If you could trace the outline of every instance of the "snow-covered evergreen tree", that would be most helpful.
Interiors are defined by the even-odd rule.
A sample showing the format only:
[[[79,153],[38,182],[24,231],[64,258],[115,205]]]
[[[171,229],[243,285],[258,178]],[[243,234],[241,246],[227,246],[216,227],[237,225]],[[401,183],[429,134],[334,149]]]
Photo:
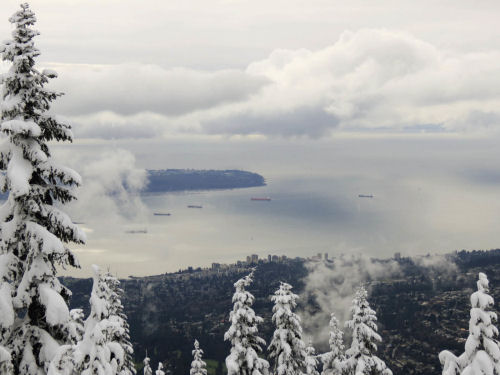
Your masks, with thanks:
[[[392,375],[392,372],[381,359],[376,356],[377,346],[376,342],[382,342],[381,337],[377,332],[376,315],[375,311],[371,309],[367,300],[367,290],[362,286],[357,289],[351,309],[352,319],[346,322],[346,326],[352,330],[352,342],[351,346],[346,352],[345,367],[342,369],[349,375]]]
[[[146,353],[146,356],[143,361],[144,365],[143,372],[144,375],[153,375],[153,373],[150,364],[150,358],[149,358]]]
[[[298,296],[291,291],[292,286],[281,281],[280,287],[271,298],[274,303],[272,320],[276,327],[269,347],[269,357],[274,360],[274,375],[301,375],[305,369],[305,362],[306,356],[305,345],[302,339],[302,330],[300,318],[293,311],[297,304]]]
[[[319,373],[317,369],[318,365],[318,358],[316,355],[316,353],[312,343],[312,339],[310,339],[308,345],[306,349],[306,356],[305,363],[306,369],[305,374],[308,375],[319,375]]]
[[[229,319],[232,324],[224,336],[225,341],[230,341],[231,345],[230,353],[226,359],[226,366],[228,370],[228,375],[259,375],[268,373],[269,363],[264,359],[259,357],[259,353],[262,351],[261,346],[266,344],[264,340],[258,336],[258,324],[264,320],[261,317],[257,316],[252,308],[255,299],[253,295],[245,289],[252,283],[253,272],[238,281],[234,284],[236,290],[232,298],[233,306]]]
[[[469,336],[465,344],[465,352],[459,357],[455,357],[452,353],[445,351],[440,353],[439,358],[443,366],[443,375],[481,375],[485,374],[492,375],[500,375],[500,344],[497,338],[499,333],[497,328],[494,324],[497,320],[497,314],[491,310],[494,304],[493,298],[488,294],[489,290],[489,282],[485,273],[479,273],[479,278],[477,282],[477,286],[478,290],[472,294],[470,299],[472,308],[470,312],[469,331]]]
[[[203,354],[203,350],[199,348],[199,342],[195,340],[194,345],[194,349],[193,352],[192,350],[193,360],[191,364],[190,375],[207,375],[206,364],[202,359]]]
[[[75,198],[72,187],[80,184],[81,178],[76,172],[58,164],[51,158],[48,141],[71,141],[72,135],[69,126],[61,122],[49,112],[51,102],[62,94],[44,88],[50,79],[58,75],[50,70],[38,71],[35,67],[35,58],[41,53],[34,45],[34,39],[39,33],[32,28],[37,19],[27,4],[23,3],[20,10],[9,19],[15,26],[12,36],[0,49],[2,60],[11,63],[9,71],[1,76],[2,85],[0,130],[5,136],[0,145],[0,170],[4,171],[0,176],[0,189],[9,193],[7,201],[0,207],[0,343],[11,354],[14,374],[33,375],[45,374],[60,345],[70,342],[68,325],[70,318],[67,303],[71,293],[62,286],[56,276],[56,266],[78,266],[78,261],[66,245],[70,242],[83,243],[85,238],[83,233],[59,207]]]
[[[118,371],[117,375],[133,375],[137,373],[133,362],[133,348],[130,340],[129,327],[120,298],[124,291],[120,288],[119,280],[108,272],[104,276],[105,281],[110,291],[109,300],[110,307],[108,320],[113,323],[109,338],[110,341],[117,343],[122,347],[124,354],[124,360],[118,364]]]
[[[160,362],[158,365],[158,369],[156,370],[155,375],[165,375],[165,372],[163,370],[163,364]]]
[[[342,375],[342,365],[345,358],[344,352],[343,335],[339,322],[334,313],[331,313],[331,317],[329,325],[330,327],[329,343],[330,351],[322,355],[323,368],[322,375]]]
[[[99,266],[93,265],[93,286],[90,301],[90,314],[85,321],[83,338],[74,345],[67,345],[61,347],[51,364],[48,375],[92,375],[96,374],[103,375],[128,375],[132,373],[125,367],[126,351],[120,342],[114,340],[119,335],[123,335],[125,331],[120,320],[115,318],[112,314],[115,309],[113,305],[114,293],[109,281],[110,275],[101,273]]]

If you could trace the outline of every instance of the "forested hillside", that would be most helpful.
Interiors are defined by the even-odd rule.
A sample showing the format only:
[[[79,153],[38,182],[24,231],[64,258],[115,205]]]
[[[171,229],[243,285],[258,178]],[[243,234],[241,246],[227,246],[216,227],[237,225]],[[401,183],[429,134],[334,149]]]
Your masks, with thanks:
[[[442,373],[437,354],[445,348],[458,352],[463,349],[464,341],[468,333],[469,305],[468,301],[479,271],[488,273],[493,297],[500,298],[500,249],[491,251],[461,252],[446,257],[457,266],[454,271],[444,274],[434,267],[420,265],[408,257],[397,260],[404,274],[382,280],[373,280],[368,283],[370,303],[377,313],[380,333],[384,341],[379,346],[379,355],[396,375],[410,374],[429,375]],[[250,271],[245,266],[227,271],[207,271],[197,270],[140,278],[121,280],[125,292],[123,302],[129,320],[136,361],[140,364],[147,348],[153,363],[166,360],[168,368],[175,374],[188,373],[190,364],[193,339],[198,339],[212,370],[222,371],[224,361],[229,351],[229,344],[222,339],[229,326],[229,312],[232,307],[233,283]],[[296,293],[301,294],[304,290],[304,279],[308,272],[304,259],[290,259],[284,262],[261,262],[256,269],[253,283],[248,290],[256,297],[254,311],[265,320],[259,329],[263,338],[269,343],[273,330],[271,319],[272,305],[270,297],[282,281],[292,284]],[[87,307],[91,284],[91,279],[64,278],[64,282],[73,292],[72,307]],[[299,301],[299,313],[307,305],[309,309],[320,309],[311,296],[306,301],[303,297]],[[314,344],[320,350],[327,346]],[[382,264],[388,260],[379,260]]]

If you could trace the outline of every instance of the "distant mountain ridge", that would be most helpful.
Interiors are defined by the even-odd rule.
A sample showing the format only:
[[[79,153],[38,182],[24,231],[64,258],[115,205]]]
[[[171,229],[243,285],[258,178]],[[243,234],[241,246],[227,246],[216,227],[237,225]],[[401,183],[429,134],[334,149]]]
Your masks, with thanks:
[[[240,170],[206,170],[184,169],[165,169],[161,170],[147,170],[148,184],[142,191],[146,193],[154,193],[176,191],[199,190],[228,189],[264,186],[266,185],[264,177],[256,173]]]

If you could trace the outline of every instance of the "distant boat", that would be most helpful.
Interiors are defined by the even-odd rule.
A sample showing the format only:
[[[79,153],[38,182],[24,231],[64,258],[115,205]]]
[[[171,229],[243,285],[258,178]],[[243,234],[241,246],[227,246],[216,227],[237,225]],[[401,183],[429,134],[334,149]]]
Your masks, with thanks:
[[[359,194],[358,197],[361,198],[374,198],[374,197],[373,195],[369,195]]]
[[[154,216],[171,216],[171,214],[169,213],[156,213],[155,211]]]
[[[147,232],[147,230],[145,229],[141,230],[129,230],[125,231],[125,233],[130,234],[146,234]]]
[[[200,209],[204,207],[200,205],[189,205],[186,207],[191,208],[196,208]]]
[[[253,197],[249,199],[252,201],[271,201],[271,198],[269,197]]]

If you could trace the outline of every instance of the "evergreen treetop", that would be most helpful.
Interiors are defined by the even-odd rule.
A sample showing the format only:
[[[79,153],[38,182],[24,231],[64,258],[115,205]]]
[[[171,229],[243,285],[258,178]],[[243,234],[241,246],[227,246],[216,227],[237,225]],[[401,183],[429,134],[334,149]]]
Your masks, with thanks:
[[[190,375],[207,375],[206,364],[202,359],[203,354],[203,350],[201,349],[200,348],[198,340],[195,340],[194,345],[194,350],[192,350],[193,360],[191,364]]]
[[[331,317],[329,325],[330,326],[329,343],[330,351],[322,355],[322,360],[324,365],[323,368],[322,375],[338,375],[342,373],[342,364],[345,358],[344,350],[343,337],[343,333],[340,328],[340,324],[334,313],[331,313]]]
[[[382,340],[380,336],[377,332],[376,315],[375,311],[371,309],[367,299],[367,290],[362,286],[357,289],[353,300],[351,311],[352,319],[346,322],[346,326],[352,330],[352,342],[351,346],[346,352],[346,358],[343,368],[347,374],[354,375],[374,375],[378,374],[385,375],[392,375],[391,370],[387,368],[384,362],[379,358],[375,354],[377,350],[377,343]]]
[[[497,339],[499,332],[497,328],[494,324],[497,320],[497,314],[491,310],[494,305],[494,299],[489,294],[489,282],[485,273],[479,273],[477,284],[477,291],[472,294],[470,298],[471,305],[469,325],[469,335],[465,344],[465,350],[463,354],[457,357],[450,352],[445,350],[439,354],[439,358],[443,366],[443,375],[481,375],[485,374],[500,375],[500,344]]]
[[[274,360],[274,373],[277,375],[301,375],[305,368],[305,362],[306,356],[305,345],[302,339],[302,330],[300,318],[293,311],[297,304],[298,295],[291,292],[292,286],[281,281],[279,288],[271,298],[274,303],[272,320],[276,327],[269,347],[269,357]]]
[[[226,359],[226,366],[228,370],[228,375],[256,375],[267,374],[269,365],[267,361],[259,357],[259,354],[262,350],[260,345],[265,345],[265,341],[258,335],[258,326],[263,320],[261,317],[257,316],[252,308],[255,299],[253,295],[245,289],[253,282],[253,270],[249,275],[239,280],[234,284],[235,288],[235,292],[232,299],[233,305],[233,309],[230,313],[230,318],[231,326],[225,334],[224,339],[231,342],[231,350],[229,355]]]

